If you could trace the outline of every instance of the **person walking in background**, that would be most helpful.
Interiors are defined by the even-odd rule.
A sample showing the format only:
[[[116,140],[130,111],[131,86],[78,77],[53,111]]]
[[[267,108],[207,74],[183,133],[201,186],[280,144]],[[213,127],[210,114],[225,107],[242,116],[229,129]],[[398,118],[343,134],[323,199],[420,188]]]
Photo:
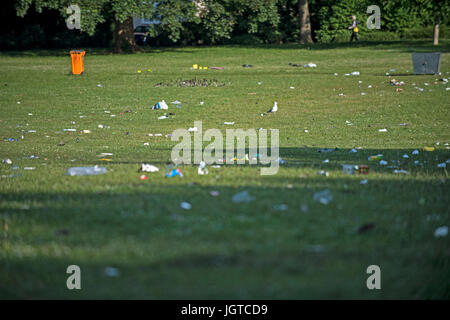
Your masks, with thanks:
[[[354,38],[357,41],[359,41],[358,36],[359,29],[358,26],[358,22],[355,15],[353,15],[351,16],[352,20],[352,25],[349,27],[348,28],[349,30],[353,30],[350,40],[350,42],[352,42]]]

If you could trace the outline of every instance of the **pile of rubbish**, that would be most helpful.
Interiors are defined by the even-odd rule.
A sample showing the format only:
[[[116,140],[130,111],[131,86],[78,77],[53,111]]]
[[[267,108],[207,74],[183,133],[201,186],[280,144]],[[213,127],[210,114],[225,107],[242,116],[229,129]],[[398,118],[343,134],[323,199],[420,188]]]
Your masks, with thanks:
[[[216,79],[207,79],[205,78],[201,79],[193,78],[195,79],[182,80],[178,80],[167,82],[162,82],[155,84],[155,87],[223,87],[227,85],[224,81],[220,82]]]

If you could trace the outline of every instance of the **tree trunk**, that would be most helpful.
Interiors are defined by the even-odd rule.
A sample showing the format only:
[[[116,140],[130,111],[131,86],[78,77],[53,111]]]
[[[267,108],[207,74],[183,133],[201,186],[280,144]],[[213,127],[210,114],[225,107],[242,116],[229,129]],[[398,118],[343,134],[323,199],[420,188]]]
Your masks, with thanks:
[[[308,0],[300,0],[299,3],[300,28],[300,42],[303,43],[312,43],[311,28]]]
[[[441,13],[437,12],[435,18],[434,32],[433,43],[434,45],[438,45],[439,43],[439,30],[440,18],[440,14]]]
[[[140,50],[139,46],[135,42],[134,36],[133,21],[132,17],[128,17],[125,21],[121,22],[115,21],[114,50],[115,53],[121,53],[125,51],[128,52],[135,52]]]

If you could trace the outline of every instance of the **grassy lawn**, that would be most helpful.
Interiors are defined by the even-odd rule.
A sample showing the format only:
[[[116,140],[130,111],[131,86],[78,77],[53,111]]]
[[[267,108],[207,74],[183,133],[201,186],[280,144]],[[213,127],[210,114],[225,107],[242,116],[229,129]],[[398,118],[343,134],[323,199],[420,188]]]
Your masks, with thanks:
[[[448,172],[437,165],[450,159],[450,92],[439,78],[450,76],[450,41],[443,41],[438,48],[419,42],[367,43],[327,46],[216,47],[160,49],[133,55],[112,55],[88,49],[84,76],[69,76],[70,62],[67,51],[0,53],[0,159],[12,159],[12,164],[0,164],[0,298],[158,298],[296,299],[313,298],[397,299],[450,298],[450,237],[434,237],[436,228],[450,225]],[[209,169],[209,175],[197,175],[197,166],[179,165],[184,177],[165,178],[172,147],[178,143],[165,136],[176,129],[193,127],[196,120],[203,120],[203,129],[258,128],[279,128],[280,157],[286,161],[276,175],[260,176],[260,165],[226,165]],[[413,75],[411,53],[442,51],[441,76]],[[156,83],[197,78],[216,79],[224,87],[155,87]],[[73,177],[64,174],[70,166],[106,166],[106,175]],[[381,266],[381,290],[366,289],[367,267],[374,264]],[[80,265],[82,290],[66,289],[67,266]],[[345,175],[341,164],[370,165],[369,175]],[[138,170],[143,162],[159,166],[161,172],[148,174],[149,180],[141,180]],[[246,190],[256,199],[250,203],[233,203],[232,195]],[[327,189],[332,193],[332,201],[325,205],[314,200],[314,193]],[[191,65],[224,66],[224,70],[190,70]],[[393,78],[406,82],[401,93],[388,83]],[[152,104],[164,99],[170,110],[151,110]],[[388,165],[367,160],[369,156],[382,153]],[[277,100],[278,113],[260,117]],[[302,64],[316,62],[317,68],[291,67],[289,63]],[[113,277],[104,270],[111,266],[120,272]],[[110,162],[101,160],[100,153],[112,153]],[[190,211],[179,207],[184,200],[193,205]],[[169,103],[176,99],[183,103],[180,109]],[[175,113],[167,119],[157,120],[165,112]],[[322,153],[317,150],[338,147],[334,152]],[[361,76],[343,76],[357,70]],[[328,171],[328,177],[316,174],[320,170]],[[210,196],[212,190],[221,192],[217,197]],[[222,125],[226,121],[235,121],[233,126]],[[424,151],[423,147],[435,147],[434,151]],[[287,205],[287,210],[278,210],[281,204]],[[406,169],[407,174],[393,172]]]

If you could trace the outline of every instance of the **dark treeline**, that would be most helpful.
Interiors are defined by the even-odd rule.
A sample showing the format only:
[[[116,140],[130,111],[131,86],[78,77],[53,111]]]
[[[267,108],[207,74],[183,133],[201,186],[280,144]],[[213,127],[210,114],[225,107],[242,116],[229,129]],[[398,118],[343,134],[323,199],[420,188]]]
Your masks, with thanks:
[[[160,19],[162,23],[151,26],[149,46],[229,44],[239,44],[252,45],[268,43],[289,43],[304,42],[301,35],[302,25],[302,6],[307,2],[311,39],[315,42],[335,42],[348,41],[349,35],[348,27],[351,23],[349,16],[355,14],[359,20],[360,40],[432,39],[437,16],[440,24],[440,38],[448,37],[448,0],[274,0],[168,0],[156,2],[159,12],[155,9],[152,18]],[[49,5],[41,7],[41,12],[32,4],[22,16],[18,16],[18,8],[26,0],[2,0],[0,39],[0,50],[16,50],[40,48],[109,47],[113,47],[115,39],[114,32],[117,27],[117,13],[106,0],[92,0],[92,5],[96,5],[102,11],[97,15],[103,18],[88,26],[89,32],[70,30],[66,27],[63,4],[71,2],[48,1]],[[370,15],[366,12],[368,5],[378,5],[381,9],[381,30],[367,30],[366,21]],[[190,18],[185,8],[172,5],[176,1],[197,5]],[[174,16],[181,17],[174,20]]]

